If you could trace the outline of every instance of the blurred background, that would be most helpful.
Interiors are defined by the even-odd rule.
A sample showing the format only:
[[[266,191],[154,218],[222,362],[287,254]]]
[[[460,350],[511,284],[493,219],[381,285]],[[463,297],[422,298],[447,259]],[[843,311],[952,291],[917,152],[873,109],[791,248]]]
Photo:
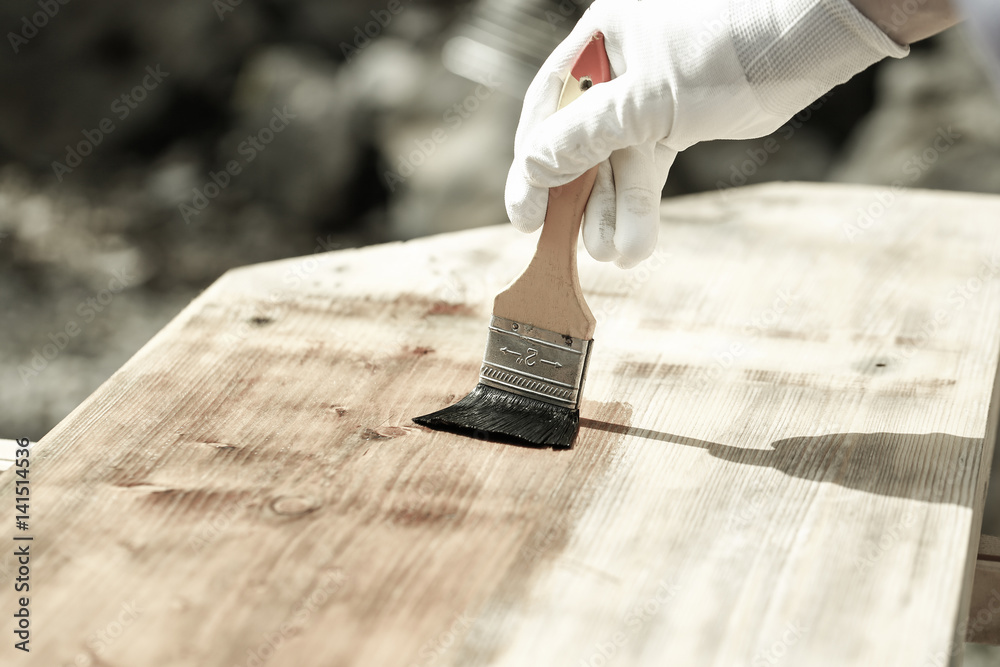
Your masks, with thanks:
[[[522,94],[545,56],[568,32],[586,5],[567,0],[354,0],[350,3],[325,0],[60,0],[11,0],[0,6],[0,23],[8,43],[0,47],[0,88],[6,92],[0,113],[0,437],[41,437],[103,382],[201,290],[231,267],[279,258],[506,222],[502,196]],[[915,47],[907,60],[882,62],[821,99],[772,136],[779,149],[767,154],[763,139],[703,143],[679,155],[665,190],[666,197],[778,179],[857,182],[990,192],[1000,192],[1000,106],[962,31],[953,30]],[[919,159],[940,130],[958,136],[932,163]]]
[[[8,0],[0,6],[0,23],[6,36],[0,64],[0,279],[0,438],[40,438],[103,382],[196,295],[229,268],[250,263],[505,222],[502,196],[522,94],[544,57],[567,33],[588,2],[549,0],[143,0]],[[765,139],[703,143],[681,154],[664,192],[670,196],[780,179],[851,182],[1000,193],[1000,104],[963,30],[955,29],[915,46],[909,58],[880,63],[805,110],[772,136],[779,148],[759,160]],[[939,131],[955,138],[947,151],[921,161]]]
[[[0,47],[0,85],[6,94],[0,109],[0,398],[0,437],[41,437],[121,365],[200,291],[231,267],[279,258],[506,222],[502,196],[522,94],[547,53],[566,35],[586,5],[567,0],[355,0],[349,3],[324,0],[62,0],[15,0],[2,3],[0,19],[8,43]],[[663,193],[670,196],[780,179],[855,182],[1000,193],[1000,104],[963,30],[955,29],[915,46],[910,57],[878,64],[803,111],[772,136],[779,148],[760,158],[765,140],[707,142],[682,153]],[[931,161],[920,158],[941,131],[954,141]]]

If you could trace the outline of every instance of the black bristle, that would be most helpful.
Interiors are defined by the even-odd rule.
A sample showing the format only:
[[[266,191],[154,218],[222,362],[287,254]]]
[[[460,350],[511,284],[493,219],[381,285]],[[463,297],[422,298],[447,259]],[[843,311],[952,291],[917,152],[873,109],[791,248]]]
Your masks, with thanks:
[[[579,428],[579,410],[562,407],[478,383],[474,390],[452,406],[412,419],[415,423],[435,429],[453,432],[478,438],[544,447],[570,448]]]

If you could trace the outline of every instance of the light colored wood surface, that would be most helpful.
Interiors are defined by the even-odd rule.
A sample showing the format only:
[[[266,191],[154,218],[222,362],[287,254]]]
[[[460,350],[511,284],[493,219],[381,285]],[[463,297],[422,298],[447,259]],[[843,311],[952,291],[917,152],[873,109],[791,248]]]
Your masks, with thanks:
[[[1000,645],[1000,537],[981,535],[977,559],[967,633],[967,641],[996,645]],[[15,460],[14,452],[19,447],[14,440],[0,440],[0,473],[12,466]],[[991,484],[997,481],[991,479]]]
[[[16,440],[0,439],[0,472],[7,469],[13,465],[16,459],[16,453],[21,447]],[[29,449],[35,443],[29,443],[28,445]]]
[[[994,393],[1000,338],[1000,198],[915,191],[899,198],[852,243],[843,230],[881,194],[873,188],[784,184],[675,200],[664,205],[659,251],[643,267],[628,273],[581,258],[581,282],[599,322],[576,448],[565,453],[482,442],[413,427],[409,417],[448,405],[475,385],[492,297],[531,253],[534,239],[502,227],[274,263],[232,271],[207,290],[87,401],[35,446],[33,474],[36,643],[30,656],[14,655],[5,664],[64,665],[80,658],[107,665],[250,665],[264,653],[267,665],[599,665],[611,653],[616,665],[942,665],[961,649],[997,415]],[[11,497],[10,471],[0,475],[1,497]],[[12,591],[3,587],[0,609],[13,609]],[[13,525],[12,507],[3,507],[0,524]]]
[[[18,448],[16,441],[12,440],[6,440],[0,439],[0,471],[5,470],[11,466],[15,460],[15,453]]]

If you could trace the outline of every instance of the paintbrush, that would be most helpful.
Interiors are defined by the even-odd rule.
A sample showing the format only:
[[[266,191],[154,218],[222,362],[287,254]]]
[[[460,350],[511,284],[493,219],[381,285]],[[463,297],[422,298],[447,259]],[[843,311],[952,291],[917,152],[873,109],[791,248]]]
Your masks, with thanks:
[[[544,222],[534,256],[524,272],[496,296],[479,382],[472,392],[450,407],[412,419],[416,424],[478,437],[555,448],[570,448],[579,428],[579,409],[596,321],[583,296],[577,270],[576,255],[582,216],[598,171],[595,166],[572,182],[550,190]],[[596,33],[573,64],[563,86],[558,108],[566,106],[593,85],[610,80],[610,69],[602,33]]]

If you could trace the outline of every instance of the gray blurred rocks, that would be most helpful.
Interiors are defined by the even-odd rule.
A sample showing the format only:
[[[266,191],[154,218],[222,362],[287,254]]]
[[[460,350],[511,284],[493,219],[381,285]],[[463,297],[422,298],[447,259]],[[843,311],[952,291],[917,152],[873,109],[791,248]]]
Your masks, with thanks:
[[[273,47],[256,54],[245,63],[236,82],[232,106],[238,122],[219,142],[216,154],[219,169],[232,160],[242,165],[242,172],[238,176],[241,186],[253,192],[255,197],[297,217],[312,220],[336,213],[345,197],[345,189],[353,177],[358,154],[357,129],[354,125],[358,103],[346,81],[344,72],[320,54],[288,47]]]
[[[999,193],[1000,189],[1000,98],[981,63],[977,61],[967,33],[959,28],[937,36],[933,50],[915,52],[903,60],[887,60],[879,71],[877,108],[862,121],[831,173],[831,181],[884,184],[898,183],[905,186]],[[944,137],[952,137],[949,145]]]
[[[132,285],[139,286],[151,276],[146,255],[126,239],[133,211],[125,207],[92,202],[74,193],[64,193],[35,189],[24,171],[14,166],[0,168],[0,232],[4,235],[1,253],[23,266],[39,265],[53,267],[50,278],[71,283],[90,289],[99,289],[106,280],[106,275],[119,270],[133,276]]]
[[[769,137],[744,141],[717,141],[698,144],[679,155],[664,193],[668,196],[775,180],[822,180],[987,192],[1000,193],[1000,99],[970,43],[968,34],[959,28],[943,33],[901,60],[887,59],[871,69],[875,74],[875,106],[868,115],[840,111],[847,99],[867,94],[858,84],[863,75],[836,89],[810,119],[805,111]],[[839,115],[838,122],[854,123],[846,141],[840,141],[831,128],[834,110]],[[947,136],[957,135],[945,151],[933,149],[940,132]],[[778,149],[761,160],[760,150],[770,138]]]
[[[384,129],[380,145],[387,168],[382,177],[394,188],[388,209],[391,235],[397,238],[407,238],[507,222],[503,194],[508,168],[513,155],[512,136],[516,126],[513,121],[519,103],[513,99],[472,84],[465,89],[469,93],[452,104],[453,114],[414,120]],[[476,110],[463,117],[457,110],[477,104]],[[477,88],[485,99],[476,96]]]
[[[411,58],[410,62],[422,62],[422,71],[409,75],[420,84],[415,87],[405,81],[391,88],[402,92],[393,104],[385,105],[374,134],[381,158],[380,178],[389,191],[387,233],[393,238],[407,238],[507,222],[502,199],[507,171],[513,155],[513,136],[521,101],[501,93],[497,85],[477,84],[447,72],[437,58]],[[368,57],[388,59],[388,53],[374,50],[358,58],[360,67]]]
[[[18,90],[18,103],[0,105],[0,144],[12,157],[34,166],[45,166],[66,156],[66,145],[74,146],[106,118],[115,124],[115,130],[107,134],[87,162],[99,162],[148,130],[168,109],[178,88],[196,88],[225,76],[235,66],[243,52],[260,36],[260,19],[250,1],[225,22],[221,22],[209,4],[198,0],[151,0],[139,3],[116,0],[59,4],[59,9],[16,54],[11,50],[0,61],[0,79],[7,90]],[[34,0],[15,0],[0,7],[0,25],[23,27],[23,19],[37,14],[40,8]],[[142,83],[150,66],[168,74],[139,104],[124,106],[120,98]]]
[[[678,195],[693,191],[719,190],[724,191],[733,187],[778,180],[822,181],[835,160],[836,148],[826,136],[805,122],[797,127],[791,124],[767,137],[748,140],[714,141],[699,143],[679,154],[669,176],[665,194]]]
[[[387,15],[387,0],[339,3],[316,0],[243,0],[219,15],[215,4],[201,0],[153,0],[143,3],[103,0],[63,5],[13,53],[0,59],[0,86],[17,94],[0,107],[0,324],[0,433],[38,438],[75,407],[185,305],[190,298],[231,267],[389,238],[388,195],[375,166],[381,130],[395,118],[438,113],[450,94],[460,100],[464,83],[435,81],[435,40],[455,14],[450,5],[396,5],[400,10]],[[85,323],[79,305],[102,293],[115,275],[128,275],[128,284]],[[39,10],[35,0],[0,5],[0,22],[15,27]],[[52,360],[36,357],[72,323],[82,328]],[[52,167],[82,142],[92,143],[68,173],[54,174]],[[133,106],[120,98],[146,78],[148,85]],[[96,133],[105,117],[114,125],[113,131]],[[33,361],[44,370],[24,376]],[[158,65],[162,74],[155,80],[147,78]],[[377,221],[378,227],[363,227],[359,220]],[[249,150],[249,137],[264,143]],[[240,173],[225,173],[234,161]],[[425,107],[410,106],[419,96]]]

